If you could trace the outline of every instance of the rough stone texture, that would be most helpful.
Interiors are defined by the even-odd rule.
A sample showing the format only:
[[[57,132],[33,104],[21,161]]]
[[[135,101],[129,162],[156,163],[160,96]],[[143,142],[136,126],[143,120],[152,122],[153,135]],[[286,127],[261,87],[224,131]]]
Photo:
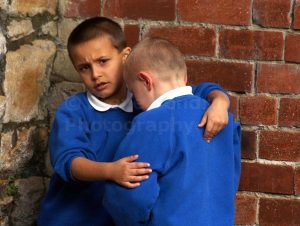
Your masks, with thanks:
[[[62,82],[60,83],[58,83],[53,87],[52,88],[50,92],[51,92],[49,99],[49,104],[48,102],[49,110],[48,108],[52,119],[58,106],[68,97],[76,93],[81,92],[85,90],[84,85],[80,83]]]
[[[31,20],[27,19],[27,20],[18,21],[14,20],[10,23],[7,29],[8,29],[8,37],[12,39],[10,40],[16,40],[24,37],[25,36],[29,35],[30,33],[34,32],[33,26],[32,25]]]
[[[43,94],[45,89],[47,89],[46,68],[51,58],[55,52],[55,46],[52,41],[39,40],[35,40],[32,45],[25,45],[16,51],[7,53],[6,58],[7,64],[5,73],[6,75],[4,83],[4,90],[7,104],[4,119],[5,122],[13,121],[16,122],[21,122],[28,121],[36,117],[40,119],[44,117],[43,110],[45,109],[39,109],[39,104],[40,98]]]
[[[37,212],[40,205],[40,202],[43,197],[44,192],[45,188],[44,183],[42,177],[32,177],[25,179],[19,179],[14,182],[18,188],[18,196],[16,199],[14,209],[11,215],[11,223],[15,226],[33,225],[35,221],[37,216]]]
[[[57,30],[57,24],[55,22],[51,21],[47,23],[42,26],[42,30],[43,34],[50,35],[54,37],[57,36],[58,31]]]
[[[59,23],[58,28],[58,34],[62,45],[66,46],[67,45],[67,41],[69,36],[71,32],[82,20],[64,19]]]
[[[75,82],[81,82],[81,79],[78,73],[74,68],[72,63],[66,50],[62,50],[57,52],[54,62],[53,74],[51,80],[57,80]]]
[[[0,28],[0,58],[2,54],[6,53],[6,49],[7,51],[6,46],[6,40],[1,30]]]
[[[6,101],[6,97],[4,96],[0,96],[0,120],[2,118],[5,112]]]
[[[8,217],[7,217],[10,213],[12,209],[14,200],[12,196],[8,196],[6,193],[6,189],[8,184],[8,180],[6,180],[0,179],[0,226],[4,225],[8,225]]]
[[[7,5],[8,1],[9,0],[0,0],[0,9],[5,10],[7,9],[8,3]]]
[[[31,127],[30,129],[22,128],[12,131],[3,133],[1,139],[0,163],[0,171],[5,172],[10,172],[14,173],[18,171],[24,167],[31,159],[33,155],[34,150],[33,149],[33,140],[34,134],[36,127]]]
[[[9,13],[15,15],[19,15],[19,14],[32,16],[46,12],[47,12],[53,15],[56,13],[57,4],[57,0],[32,0],[28,1],[20,0],[12,0],[10,5],[9,6]]]

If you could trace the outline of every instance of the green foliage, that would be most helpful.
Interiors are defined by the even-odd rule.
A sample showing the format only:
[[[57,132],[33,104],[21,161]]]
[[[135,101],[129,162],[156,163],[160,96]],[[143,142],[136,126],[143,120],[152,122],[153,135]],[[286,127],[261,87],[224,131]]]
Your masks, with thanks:
[[[11,176],[9,176],[8,179],[8,183],[6,187],[6,191],[5,189],[7,195],[12,196],[13,196],[17,195],[18,191],[18,187],[15,184],[15,177]]]

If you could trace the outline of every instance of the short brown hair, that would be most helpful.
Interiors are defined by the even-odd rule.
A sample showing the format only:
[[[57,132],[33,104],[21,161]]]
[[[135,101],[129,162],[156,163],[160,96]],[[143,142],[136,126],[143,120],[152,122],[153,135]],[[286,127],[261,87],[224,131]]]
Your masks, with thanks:
[[[135,73],[141,70],[148,70],[154,72],[159,75],[160,79],[167,79],[171,78],[169,75],[173,77],[186,76],[187,72],[185,61],[184,57],[177,47],[167,40],[160,38],[145,38],[137,44],[129,55],[125,63],[125,71]]]
[[[67,46],[69,53],[72,47],[81,43],[89,41],[95,38],[107,35],[110,39],[114,47],[120,52],[127,46],[124,34],[120,25],[116,22],[108,18],[104,17],[94,17],[86,20],[81,23],[76,27],[74,29],[69,36]]]

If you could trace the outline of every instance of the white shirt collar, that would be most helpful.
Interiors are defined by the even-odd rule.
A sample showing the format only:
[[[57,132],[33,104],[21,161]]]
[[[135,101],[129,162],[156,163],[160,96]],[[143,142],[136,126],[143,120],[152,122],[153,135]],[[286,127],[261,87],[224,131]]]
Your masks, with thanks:
[[[181,87],[174,89],[173,89],[165,93],[159,97],[148,107],[147,111],[152,109],[160,107],[162,103],[166,101],[167,100],[169,100],[179,96],[188,95],[193,95],[192,91],[192,87],[190,86],[183,86],[185,87]]]
[[[107,111],[112,108],[119,108],[126,112],[133,112],[133,110],[132,93],[128,92],[126,98],[121,104],[117,105],[112,105],[105,103],[101,101],[96,97],[89,92],[87,92],[87,95],[88,101],[94,109],[98,111],[103,112]]]

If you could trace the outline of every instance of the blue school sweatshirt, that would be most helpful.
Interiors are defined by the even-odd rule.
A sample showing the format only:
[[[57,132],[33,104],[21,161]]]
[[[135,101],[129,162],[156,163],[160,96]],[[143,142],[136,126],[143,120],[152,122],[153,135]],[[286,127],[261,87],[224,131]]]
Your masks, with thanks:
[[[58,108],[50,135],[49,146],[51,161],[54,170],[54,174],[51,179],[48,190],[41,205],[37,222],[39,226],[64,226],[68,225],[73,226],[107,226],[114,225],[111,217],[103,207],[102,202],[105,181],[84,182],[76,180],[72,177],[71,168],[71,163],[74,158],[79,157],[84,157],[91,160],[102,162],[111,162],[115,152],[128,131],[132,120],[135,115],[140,112],[135,102],[134,105],[136,107],[132,113],[125,112],[117,107],[104,112],[100,112],[94,109],[88,101],[86,93],[80,93],[69,98]],[[193,93],[207,99],[207,94],[213,90],[219,90],[225,92],[222,88],[213,83],[205,83],[193,87]],[[202,119],[199,113],[197,123]]]
[[[112,183],[107,183],[103,202],[105,207],[112,216],[117,226],[137,226],[141,225],[162,226],[234,226],[234,202],[240,176],[240,125],[234,122],[233,116],[229,113],[229,122],[225,129],[223,130],[208,143],[202,139],[204,130],[197,128],[197,123],[208,107],[208,103],[202,99],[192,95],[184,95],[165,101],[160,107],[142,113],[135,118],[129,133],[124,139],[117,151],[114,159],[118,159],[131,154],[139,154],[139,160],[149,162],[153,171],[149,179],[145,181],[136,189],[127,189]]]

